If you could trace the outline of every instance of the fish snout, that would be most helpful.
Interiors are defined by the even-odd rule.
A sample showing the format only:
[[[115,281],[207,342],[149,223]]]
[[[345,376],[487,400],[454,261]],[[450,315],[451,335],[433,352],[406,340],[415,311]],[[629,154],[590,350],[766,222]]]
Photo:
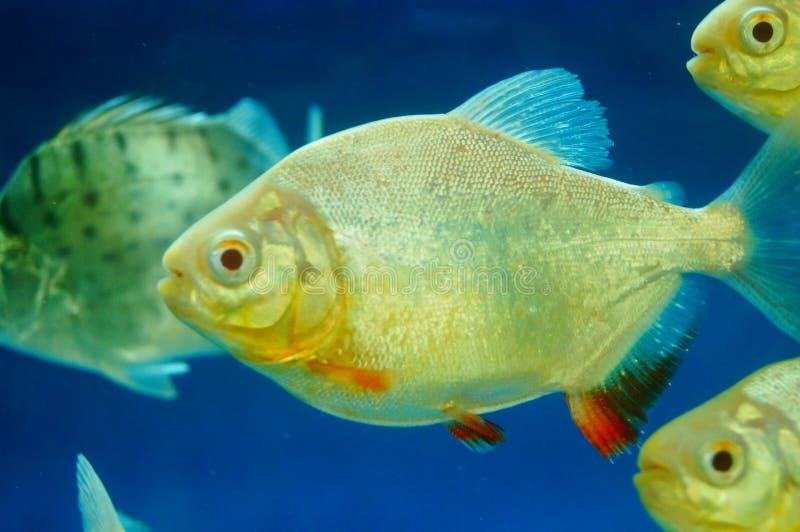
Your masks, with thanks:
[[[180,247],[173,243],[164,254],[162,258],[162,267],[170,274],[161,279],[158,284],[158,290],[164,300],[168,303],[176,298],[180,291],[180,287],[185,284],[187,279],[191,272],[186,261],[185,256]]]

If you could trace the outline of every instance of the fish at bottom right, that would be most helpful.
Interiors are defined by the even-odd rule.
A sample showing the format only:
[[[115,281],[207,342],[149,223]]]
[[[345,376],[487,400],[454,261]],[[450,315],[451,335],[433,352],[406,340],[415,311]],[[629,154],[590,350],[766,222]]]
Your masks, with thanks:
[[[634,476],[634,483],[645,507],[655,521],[665,530],[720,531],[725,530],[800,531],[800,357],[764,367],[705,403],[668,423],[653,434],[642,446],[638,460],[640,472]]]

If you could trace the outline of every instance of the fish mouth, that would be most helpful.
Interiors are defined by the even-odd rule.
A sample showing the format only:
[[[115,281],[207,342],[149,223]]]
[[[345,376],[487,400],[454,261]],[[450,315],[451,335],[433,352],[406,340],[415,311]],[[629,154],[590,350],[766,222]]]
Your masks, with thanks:
[[[704,77],[703,73],[708,71],[709,62],[712,62],[715,56],[715,51],[711,48],[710,51],[704,51],[698,53],[687,61],[686,66],[691,75],[696,79]]]
[[[686,512],[690,510],[690,503],[682,489],[682,484],[672,471],[658,463],[648,461],[640,465],[640,472],[634,475],[633,481],[642,503],[652,518],[665,530],[686,530],[678,523],[687,524],[692,517]]]

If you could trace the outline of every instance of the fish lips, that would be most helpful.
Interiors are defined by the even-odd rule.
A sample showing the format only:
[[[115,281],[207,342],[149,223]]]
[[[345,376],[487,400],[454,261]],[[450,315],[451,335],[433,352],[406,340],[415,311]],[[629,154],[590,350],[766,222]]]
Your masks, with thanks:
[[[663,466],[653,463],[648,463],[642,467],[640,472],[633,476],[633,482],[643,504],[654,520],[665,530],[688,530],[697,524],[694,520],[691,512],[692,504],[684,492],[682,483],[673,472]]]

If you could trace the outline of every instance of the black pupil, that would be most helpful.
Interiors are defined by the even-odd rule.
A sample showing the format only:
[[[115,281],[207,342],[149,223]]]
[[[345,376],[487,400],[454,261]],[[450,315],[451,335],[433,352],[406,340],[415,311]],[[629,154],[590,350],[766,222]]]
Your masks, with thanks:
[[[241,267],[243,262],[243,258],[242,254],[239,250],[235,249],[227,249],[221,254],[220,259],[222,266],[228,270],[235,271]]]
[[[758,41],[762,43],[767,43],[772,39],[774,32],[772,25],[769,22],[761,21],[756,24],[753,28],[752,33],[753,37]]]
[[[726,472],[730,470],[733,465],[733,458],[731,454],[727,451],[719,451],[714,454],[712,461],[712,465],[716,471],[722,472]]]

